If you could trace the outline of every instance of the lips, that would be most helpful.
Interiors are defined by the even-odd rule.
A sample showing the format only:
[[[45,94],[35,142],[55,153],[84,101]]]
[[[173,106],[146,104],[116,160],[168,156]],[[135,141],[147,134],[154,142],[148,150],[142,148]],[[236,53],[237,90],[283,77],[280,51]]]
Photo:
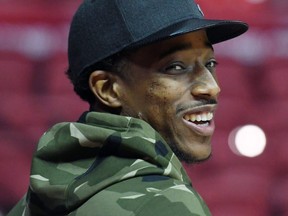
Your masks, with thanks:
[[[217,106],[204,106],[202,107],[194,108],[194,109],[187,111],[182,115],[184,123],[188,128],[192,130],[196,133],[202,136],[212,136],[214,132],[215,128],[214,118],[214,114],[216,107]]]

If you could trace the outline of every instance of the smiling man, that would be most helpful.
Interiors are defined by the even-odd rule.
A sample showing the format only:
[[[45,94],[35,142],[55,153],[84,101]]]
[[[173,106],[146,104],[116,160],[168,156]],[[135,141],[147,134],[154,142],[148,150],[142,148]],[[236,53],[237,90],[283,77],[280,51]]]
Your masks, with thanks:
[[[120,79],[118,82],[119,89],[117,99],[121,108],[120,114],[127,116],[138,117],[149,123],[165,140],[179,158],[187,162],[199,161],[208,158],[211,152],[210,140],[214,130],[214,123],[213,118],[217,103],[217,99],[220,89],[217,83],[215,72],[216,61],[213,50],[204,30],[198,31],[186,34],[146,46],[130,53],[127,59],[127,66],[126,71],[131,71],[128,77]],[[92,87],[98,87],[94,83]]]
[[[179,215],[184,216],[201,215],[210,215],[207,206],[193,187],[189,178],[181,165],[181,161],[194,163],[208,159],[211,154],[211,138],[215,129],[214,116],[220,91],[216,76],[216,59],[212,45],[238,36],[248,29],[246,24],[238,21],[208,20],[204,18],[199,6],[192,0],[86,0],[78,9],[72,21],[69,37],[69,69],[67,73],[74,86],[75,93],[90,104],[90,111],[83,113],[78,122],[57,124],[44,134],[34,155],[30,179],[30,186],[26,195],[8,215],[59,215],[80,216],[84,215],[123,216]]]

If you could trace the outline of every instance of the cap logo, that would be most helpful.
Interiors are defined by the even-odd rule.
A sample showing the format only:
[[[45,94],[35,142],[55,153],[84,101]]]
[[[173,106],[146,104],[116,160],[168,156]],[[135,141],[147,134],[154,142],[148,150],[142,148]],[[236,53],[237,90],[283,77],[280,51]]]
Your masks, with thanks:
[[[199,4],[197,4],[198,9],[199,11],[202,15],[204,18],[204,14],[202,10],[203,9],[201,9]]]

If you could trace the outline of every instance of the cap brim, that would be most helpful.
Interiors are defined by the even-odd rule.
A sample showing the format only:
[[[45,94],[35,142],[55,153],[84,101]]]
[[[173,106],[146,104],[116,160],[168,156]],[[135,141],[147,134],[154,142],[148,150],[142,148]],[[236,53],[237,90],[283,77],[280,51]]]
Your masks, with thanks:
[[[248,30],[248,24],[240,21],[220,20],[195,19],[190,19],[188,20],[182,21],[178,23],[163,29],[146,38],[135,43],[129,47],[133,48],[145,45],[165,39],[166,39],[202,29],[205,29],[207,33],[207,36],[211,44],[215,44],[221,42],[234,38],[244,33]]]

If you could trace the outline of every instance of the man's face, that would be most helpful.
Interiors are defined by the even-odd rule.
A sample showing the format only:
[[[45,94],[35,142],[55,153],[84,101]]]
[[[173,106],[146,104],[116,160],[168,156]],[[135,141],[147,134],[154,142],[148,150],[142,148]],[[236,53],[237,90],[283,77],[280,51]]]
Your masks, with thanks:
[[[211,153],[211,137],[215,129],[213,118],[216,107],[218,95],[220,91],[216,78],[215,71],[216,61],[214,55],[213,49],[208,40],[205,31],[197,31],[140,48],[128,56],[127,70],[129,75],[121,80],[121,84],[124,90],[121,95],[122,105],[122,110],[121,114],[130,116],[140,118],[148,122],[167,142],[178,157],[187,162],[193,162],[208,159]]]

